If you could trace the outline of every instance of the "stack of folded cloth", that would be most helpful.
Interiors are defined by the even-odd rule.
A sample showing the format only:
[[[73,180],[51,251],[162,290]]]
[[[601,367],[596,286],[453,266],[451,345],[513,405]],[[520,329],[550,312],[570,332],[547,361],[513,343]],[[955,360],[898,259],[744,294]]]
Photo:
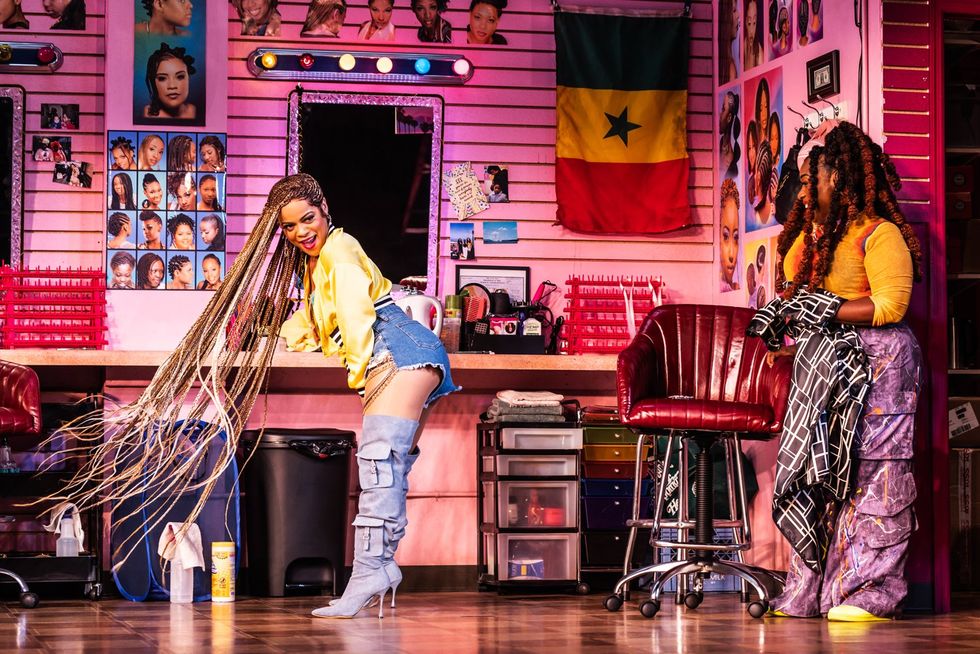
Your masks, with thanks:
[[[486,421],[492,422],[565,422],[561,401],[565,398],[561,395],[545,391],[529,392],[523,391],[505,390],[497,393],[496,397],[492,401],[486,413]]]

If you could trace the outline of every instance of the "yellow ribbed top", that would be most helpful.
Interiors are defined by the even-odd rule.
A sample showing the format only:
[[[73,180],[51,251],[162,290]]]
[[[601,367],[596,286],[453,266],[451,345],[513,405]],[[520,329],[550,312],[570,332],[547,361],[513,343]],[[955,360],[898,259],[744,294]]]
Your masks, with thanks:
[[[880,218],[875,217],[858,220],[849,226],[836,250],[830,272],[821,284],[823,288],[848,300],[870,297],[875,306],[873,325],[878,326],[899,322],[904,316],[909,304],[913,282],[913,268],[911,254],[899,229],[895,224]],[[801,263],[804,233],[800,233],[784,259],[784,272],[787,280],[793,279]]]

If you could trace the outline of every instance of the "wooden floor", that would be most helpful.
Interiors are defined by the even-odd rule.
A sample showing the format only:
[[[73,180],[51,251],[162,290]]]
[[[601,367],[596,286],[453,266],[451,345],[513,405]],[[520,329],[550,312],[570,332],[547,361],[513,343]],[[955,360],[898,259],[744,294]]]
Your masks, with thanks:
[[[0,606],[0,651],[81,652],[339,652],[454,654],[620,652],[707,652],[727,654],[738,652],[819,652],[881,654],[959,652],[980,647],[980,608],[939,616],[912,616],[900,621],[867,625],[829,623],[825,620],[751,619],[733,595],[711,595],[696,612],[669,605],[651,621],[640,616],[633,601],[613,615],[601,607],[602,595],[499,596],[487,593],[404,594],[397,609],[381,620],[365,611],[352,620],[325,620],[310,618],[309,611],[322,604],[324,598],[246,599],[230,604],[171,605],[167,603],[134,603],[114,599],[99,601],[45,601],[34,610],[25,610],[12,601]]]

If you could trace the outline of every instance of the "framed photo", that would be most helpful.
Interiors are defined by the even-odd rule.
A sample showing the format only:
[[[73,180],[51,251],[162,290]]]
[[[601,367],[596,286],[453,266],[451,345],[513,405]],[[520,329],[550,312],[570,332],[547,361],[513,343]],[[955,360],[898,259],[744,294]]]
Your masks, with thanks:
[[[456,289],[459,289],[467,284],[474,283],[480,284],[491,292],[504,289],[509,295],[512,303],[525,303],[529,301],[530,295],[530,267],[485,266],[459,265],[456,269]]]
[[[807,78],[808,101],[812,103],[821,98],[826,98],[840,92],[839,51],[835,50],[806,62]]]

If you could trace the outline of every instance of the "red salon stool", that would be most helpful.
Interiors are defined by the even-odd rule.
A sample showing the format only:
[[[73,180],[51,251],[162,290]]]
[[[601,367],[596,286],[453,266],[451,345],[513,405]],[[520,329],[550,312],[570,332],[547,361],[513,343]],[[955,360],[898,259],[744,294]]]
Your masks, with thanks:
[[[649,312],[632,343],[619,354],[617,370],[618,401],[621,420],[638,434],[636,468],[632,519],[627,522],[630,533],[623,574],[604,604],[610,612],[620,609],[632,580],[653,574],[649,598],[639,606],[643,616],[651,618],[660,610],[660,595],[669,578],[678,577],[679,596],[688,608],[696,608],[703,599],[703,581],[713,573],[740,577],[744,595],[748,584],[760,598],[749,605],[749,613],[758,619],[768,611],[768,600],[780,591],[783,579],[778,574],[735,560],[722,560],[718,554],[734,552],[737,558],[752,546],[740,446],[741,438],[767,440],[781,433],[791,376],[791,360],[783,356],[771,368],[765,361],[767,351],[762,339],[746,337],[745,330],[755,311],[742,308],[702,305],[664,305]],[[667,474],[659,474],[653,519],[640,519],[641,479],[644,445],[648,443],[656,450],[656,432],[668,432],[667,449],[660,469],[666,471],[673,452],[681,451],[678,493],[681,505],[676,519],[664,519]],[[715,443],[723,444],[727,452],[730,520],[713,519],[713,472],[710,450]],[[629,569],[637,530],[651,527],[653,547],[678,549],[678,560]],[[691,520],[687,508],[689,485],[686,462],[689,442],[693,440],[699,448],[695,458],[696,519]],[[730,528],[734,536],[732,544],[714,543],[714,528]],[[693,591],[681,594],[688,575],[694,575]],[[666,540],[663,529],[676,529],[676,540]]]
[[[39,382],[37,375],[31,368],[18,364],[0,360],[0,441],[4,444],[9,443],[14,449],[26,449],[37,444],[41,439],[41,408]],[[30,591],[26,583],[19,575],[0,567],[0,574],[12,578],[20,588],[20,601],[25,608],[32,608],[38,604],[38,596]]]

